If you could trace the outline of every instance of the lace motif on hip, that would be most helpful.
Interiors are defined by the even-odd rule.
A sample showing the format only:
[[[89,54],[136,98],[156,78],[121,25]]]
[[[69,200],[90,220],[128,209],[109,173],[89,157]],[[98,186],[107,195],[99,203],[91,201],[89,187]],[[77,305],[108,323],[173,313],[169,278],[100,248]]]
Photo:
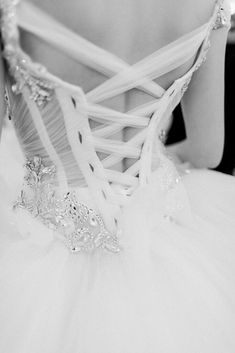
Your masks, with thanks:
[[[77,196],[76,191],[67,192],[63,197],[59,197],[56,193],[54,185],[54,181],[56,174],[56,169],[54,165],[50,166],[45,166],[40,157],[34,157],[33,160],[27,161],[26,166],[27,172],[25,176],[25,183],[19,198],[14,205],[14,209],[21,208],[25,209],[31,213],[31,215],[56,232],[73,254],[81,251],[91,252],[99,248],[115,253],[121,251],[117,236],[110,233],[105,227],[103,220],[95,211],[79,201]]]

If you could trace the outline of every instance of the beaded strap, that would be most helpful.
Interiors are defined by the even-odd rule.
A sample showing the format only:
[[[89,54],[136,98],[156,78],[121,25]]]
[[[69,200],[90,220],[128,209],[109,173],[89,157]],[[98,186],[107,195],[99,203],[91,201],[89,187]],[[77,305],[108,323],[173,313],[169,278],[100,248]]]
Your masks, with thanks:
[[[11,78],[13,78],[14,82],[12,86],[12,90],[16,95],[22,92],[23,87],[26,87],[30,90],[31,94],[30,98],[32,99],[40,106],[51,99],[55,85],[56,84],[43,77],[46,73],[46,69],[41,65],[33,62],[21,49],[19,45],[19,33],[17,25],[16,7],[20,0],[0,0],[0,8],[1,12],[0,23],[0,29],[2,36],[3,52],[3,56],[6,60]]]
[[[206,60],[207,56],[207,54],[211,45],[210,38],[212,31],[215,30],[226,27],[226,28],[230,28],[231,22],[230,23],[231,16],[229,10],[229,5],[225,6],[226,0],[217,0],[215,9],[213,17],[208,30],[208,34],[204,41],[204,42],[202,46],[200,55],[197,60],[193,69],[193,72],[197,71]],[[186,81],[184,86],[182,90],[182,94],[184,94],[188,87],[192,77],[192,73]]]
[[[213,25],[213,30],[216,30],[225,27],[229,28],[231,24],[230,21],[230,17],[229,4],[226,3],[226,0],[219,0],[218,3],[218,9],[216,19],[214,24]]]

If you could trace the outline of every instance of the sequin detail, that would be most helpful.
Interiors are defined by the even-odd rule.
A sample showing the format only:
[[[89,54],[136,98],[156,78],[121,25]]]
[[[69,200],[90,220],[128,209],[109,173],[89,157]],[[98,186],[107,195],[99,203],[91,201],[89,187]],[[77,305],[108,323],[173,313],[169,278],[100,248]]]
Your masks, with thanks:
[[[158,136],[160,141],[164,144],[166,143],[168,135],[167,137],[167,131],[164,129],[163,128],[160,132],[159,136]]]
[[[201,54],[200,59],[197,63],[195,67],[194,71],[196,71],[200,68],[202,64],[206,62],[208,52],[211,46],[211,43],[209,38],[208,38],[202,49],[202,50]]]
[[[56,169],[54,165],[50,166],[45,166],[40,157],[34,157],[33,160],[27,161],[26,166],[27,172],[25,176],[25,183],[19,198],[14,205],[14,209],[22,208],[30,212],[32,216],[38,219],[48,227],[54,230],[60,237],[72,253],[83,252],[91,252],[96,249],[101,248],[114,253],[119,252],[121,248],[118,242],[117,236],[110,233],[105,227],[103,220],[95,211],[84,204],[78,201],[76,191],[69,191],[63,197],[59,197],[56,193],[55,186]]]
[[[225,27],[230,27],[230,20],[223,6],[223,0],[222,3],[219,7],[219,9],[217,15],[216,20],[213,27],[213,30],[216,30]]]
[[[188,88],[192,78],[192,74],[190,74],[185,80],[181,89],[181,95],[183,96],[185,92],[186,92]]]
[[[7,89],[6,87],[5,89],[4,99],[6,106],[6,115],[10,121],[11,119],[12,121],[12,111],[10,103],[9,96]]]
[[[159,156],[159,168],[160,174],[159,172],[160,180],[159,185],[161,186],[162,190],[169,192],[171,190],[181,181],[181,178],[174,164],[171,160],[171,157],[167,155],[168,156],[162,155]]]
[[[30,58],[22,51],[19,45],[19,37],[15,7],[19,1],[15,0],[15,1],[0,0],[1,16],[1,29],[3,45],[3,54],[8,66],[10,75],[14,81],[12,88],[13,93],[18,94],[22,92],[23,87],[28,87],[30,93],[30,97],[39,107],[51,100],[56,84],[41,76],[46,73],[46,69],[41,65],[32,62]]]

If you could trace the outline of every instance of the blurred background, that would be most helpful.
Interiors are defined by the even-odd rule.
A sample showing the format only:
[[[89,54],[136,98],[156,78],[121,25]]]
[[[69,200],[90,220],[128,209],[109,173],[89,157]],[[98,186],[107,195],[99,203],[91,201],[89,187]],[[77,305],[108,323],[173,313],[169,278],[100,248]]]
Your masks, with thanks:
[[[229,33],[226,51],[225,78],[225,143],[223,156],[222,160],[220,164],[216,169],[217,170],[229,174],[235,175],[235,0],[231,0],[232,18],[232,24],[231,29]],[[170,144],[184,139],[185,135],[184,125],[180,106],[178,106],[174,112],[174,116],[173,123],[168,135],[167,144]]]

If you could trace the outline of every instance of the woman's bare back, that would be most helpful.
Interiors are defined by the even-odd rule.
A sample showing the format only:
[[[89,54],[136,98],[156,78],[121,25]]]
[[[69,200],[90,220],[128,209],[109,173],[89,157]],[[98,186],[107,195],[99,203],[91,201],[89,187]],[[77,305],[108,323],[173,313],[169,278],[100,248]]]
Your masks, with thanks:
[[[137,62],[158,49],[172,42],[181,36],[191,31],[207,21],[213,8],[214,0],[200,0],[195,5],[193,0],[108,0],[82,0],[78,1],[70,0],[66,1],[60,0],[43,0],[39,3],[35,0],[31,1],[72,30],[97,45],[116,55],[130,64]],[[105,76],[71,59],[56,49],[29,34],[22,33],[22,46],[35,60],[42,63],[53,73],[67,81],[80,86],[87,92],[106,80]],[[152,98],[143,92],[134,89],[103,103],[111,108],[124,112],[132,109],[137,105],[144,104]],[[193,57],[189,62],[157,79],[157,81],[162,87],[166,88],[177,78],[183,74],[189,69],[193,62]],[[134,128],[127,128],[112,137],[121,140],[127,140],[136,133]],[[125,168],[131,164],[132,160],[125,160]],[[117,169],[122,169],[124,165],[116,165]]]
[[[193,15],[188,13],[190,1],[180,0],[175,1],[169,0],[85,0],[76,1],[72,0],[67,1],[59,0],[54,1],[48,0],[43,0],[39,3],[35,0],[30,0],[49,14],[83,37],[123,59],[130,64],[132,64],[144,58],[158,49],[180,37],[182,35],[194,29],[208,19],[203,10],[201,13],[202,17]],[[85,92],[90,90],[105,80],[104,76],[88,68],[73,61],[65,55],[58,52],[30,35],[23,35],[23,44],[26,50],[38,61],[42,62],[52,71],[66,80],[82,86]],[[188,69],[191,63],[187,63],[186,65],[170,73],[159,79],[159,84],[166,88],[173,80]],[[187,12],[187,17],[182,14]],[[125,108],[120,106],[120,111]],[[212,4],[214,0],[210,0]]]

